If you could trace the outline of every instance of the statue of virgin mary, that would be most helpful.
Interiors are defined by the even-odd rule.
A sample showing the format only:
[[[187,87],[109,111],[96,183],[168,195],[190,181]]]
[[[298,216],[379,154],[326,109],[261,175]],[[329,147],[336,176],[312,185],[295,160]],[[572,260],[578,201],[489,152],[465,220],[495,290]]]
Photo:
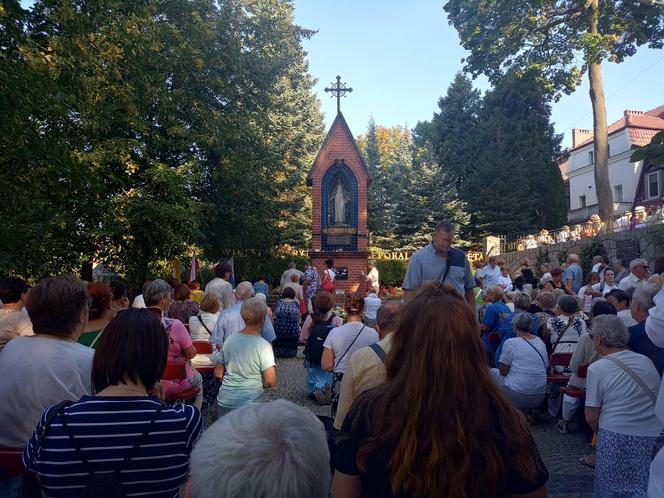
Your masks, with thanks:
[[[334,209],[334,215],[333,217],[334,225],[342,225],[346,223],[346,205],[348,201],[348,194],[344,190],[341,180],[339,178],[335,191],[330,198],[331,201],[333,201]]]

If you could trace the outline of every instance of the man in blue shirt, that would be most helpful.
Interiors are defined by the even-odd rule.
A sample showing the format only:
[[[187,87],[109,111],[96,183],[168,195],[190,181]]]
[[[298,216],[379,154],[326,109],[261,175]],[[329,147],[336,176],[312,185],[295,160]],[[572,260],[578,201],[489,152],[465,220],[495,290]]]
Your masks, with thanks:
[[[499,265],[498,258],[497,256],[490,256],[488,259],[488,264],[479,271],[478,270],[478,275],[482,280],[482,286],[485,291],[490,287],[497,284],[501,275],[501,269]]]
[[[245,323],[241,316],[241,308],[243,303],[254,296],[254,291],[251,282],[246,281],[238,284],[235,293],[236,303],[222,312],[217,320],[216,324],[211,335],[210,342],[220,348],[227,338],[245,328]],[[260,333],[261,337],[271,343],[276,337],[271,319],[267,315],[265,321]]]
[[[567,267],[564,271],[563,276],[563,283],[564,287],[567,284],[568,280],[572,280],[572,290],[577,295],[580,289],[583,285],[583,272],[579,264],[579,256],[575,254],[569,254],[567,258]]]
[[[413,254],[410,258],[405,278],[402,286],[407,301],[419,287],[428,282],[434,281],[451,284],[466,300],[468,304],[475,306],[475,296],[473,290],[476,286],[469,262],[464,252],[459,249],[452,247],[455,231],[453,223],[449,221],[441,221],[436,226],[431,243]]]
[[[648,336],[645,329],[646,320],[649,314],[649,310],[654,307],[653,297],[659,292],[658,286],[654,284],[649,283],[640,285],[635,288],[631,303],[631,310],[632,316],[638,323],[628,328],[630,336],[628,345],[632,351],[648,357],[653,363],[660,374],[664,371],[664,349],[656,346]]]

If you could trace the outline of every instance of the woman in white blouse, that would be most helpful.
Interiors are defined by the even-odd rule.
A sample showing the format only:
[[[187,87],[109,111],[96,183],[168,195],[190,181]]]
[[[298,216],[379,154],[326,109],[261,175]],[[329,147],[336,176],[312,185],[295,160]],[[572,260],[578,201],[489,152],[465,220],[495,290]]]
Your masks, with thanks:
[[[220,313],[220,301],[216,294],[212,293],[207,293],[200,302],[200,312],[196,315],[189,318],[189,330],[192,341],[205,341],[210,340],[211,334],[214,328]]]

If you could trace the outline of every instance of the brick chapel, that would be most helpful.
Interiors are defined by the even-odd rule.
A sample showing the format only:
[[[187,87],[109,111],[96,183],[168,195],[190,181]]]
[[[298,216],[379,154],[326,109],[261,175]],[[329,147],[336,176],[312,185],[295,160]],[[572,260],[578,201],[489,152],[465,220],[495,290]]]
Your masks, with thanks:
[[[307,176],[307,185],[311,187],[312,195],[312,240],[309,255],[314,266],[320,271],[326,268],[324,261],[329,258],[333,259],[336,276],[335,289],[339,303],[341,295],[358,290],[364,290],[364,279],[360,272],[367,272],[368,253],[367,248],[368,239],[367,226],[367,190],[371,182],[369,171],[358,146],[340,109]]]

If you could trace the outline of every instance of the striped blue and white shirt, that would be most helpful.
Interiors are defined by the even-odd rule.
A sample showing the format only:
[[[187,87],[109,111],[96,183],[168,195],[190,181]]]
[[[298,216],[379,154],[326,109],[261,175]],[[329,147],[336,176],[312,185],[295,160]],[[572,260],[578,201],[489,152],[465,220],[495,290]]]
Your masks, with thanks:
[[[187,478],[189,456],[193,446],[200,434],[202,421],[200,411],[191,405],[175,404],[164,407],[143,442],[121,472],[121,480],[128,496],[178,497],[180,486]],[[111,397],[83,396],[80,400],[67,407],[64,412],[68,430],[73,436],[95,473],[113,472],[118,468],[131,449],[148,427],[160,403],[157,397]],[[79,457],[62,425],[61,416],[55,417],[39,449],[37,437],[48,414],[55,407],[50,407],[43,415],[24,452],[23,461],[25,466],[39,475],[43,489],[49,498],[62,498],[77,497],[90,479],[89,472]]]

